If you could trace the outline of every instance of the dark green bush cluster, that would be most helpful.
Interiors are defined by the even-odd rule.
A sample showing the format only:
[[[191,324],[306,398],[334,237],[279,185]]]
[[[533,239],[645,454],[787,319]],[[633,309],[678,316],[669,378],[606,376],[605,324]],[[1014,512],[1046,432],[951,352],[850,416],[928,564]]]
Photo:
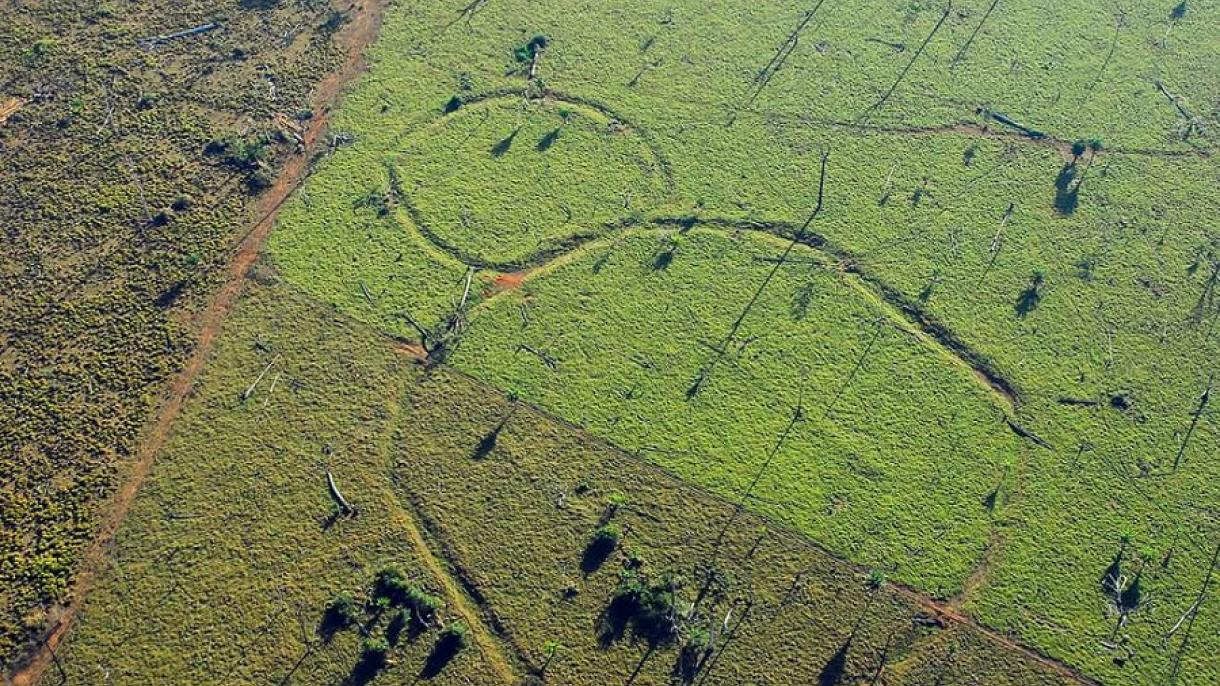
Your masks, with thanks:
[[[331,601],[326,610],[324,621],[338,628],[345,628],[359,622],[361,615],[361,610],[359,605],[352,595],[347,593],[340,593]]]
[[[384,217],[388,215],[393,208],[394,203],[389,193],[373,189],[368,192],[368,194],[360,198],[354,203],[354,207],[372,210],[379,217]]]
[[[605,550],[612,551],[618,544],[621,538],[621,531],[619,526],[611,521],[595,529],[591,543],[594,547]]]
[[[262,190],[271,184],[272,177],[267,163],[271,154],[268,137],[260,136],[230,137],[210,141],[205,147],[204,152],[210,156],[220,157],[223,164],[233,169],[247,174],[246,183],[254,191]]]
[[[374,575],[369,601],[361,603],[351,593],[339,593],[327,607],[319,631],[324,640],[329,640],[335,633],[353,626],[357,626],[364,637],[360,662],[355,666],[355,672],[369,678],[389,664],[390,655],[405,631],[409,637],[417,636],[437,624],[442,604],[441,599],[427,592],[419,585],[410,581],[401,569],[388,565]],[[437,650],[452,657],[467,643],[467,628],[460,622],[447,627],[438,640]],[[387,620],[380,635],[375,632],[383,618]]]
[[[409,582],[401,570],[394,567],[386,567],[378,572],[374,584],[374,605],[379,608],[397,607],[408,611],[406,618],[408,626],[422,630],[432,625],[441,607],[440,599],[426,592],[418,585]]]
[[[697,628],[691,632],[679,653],[678,659],[674,672],[682,683],[692,683],[694,679],[713,650],[711,633],[705,628]]]
[[[532,61],[538,52],[546,48],[550,41],[549,35],[541,34],[537,34],[527,42],[516,47],[513,52],[515,60],[519,63],[527,63]]]
[[[233,136],[220,139],[212,140],[205,147],[205,153],[214,156],[222,156],[222,161],[227,165],[236,169],[248,171],[258,168],[269,156],[268,142],[262,137],[239,137]]]
[[[667,574],[657,581],[651,582],[637,570],[629,569],[621,573],[619,584],[610,605],[610,611],[631,626],[636,636],[658,643],[671,640],[675,632],[677,620],[676,592],[681,586],[680,578]]]

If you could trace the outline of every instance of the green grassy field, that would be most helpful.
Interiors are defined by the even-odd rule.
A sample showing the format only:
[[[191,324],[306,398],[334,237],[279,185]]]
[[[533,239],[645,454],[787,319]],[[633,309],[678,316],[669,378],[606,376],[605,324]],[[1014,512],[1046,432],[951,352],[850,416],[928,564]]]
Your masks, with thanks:
[[[733,506],[586,435],[456,374],[438,371],[424,378],[409,395],[395,436],[397,489],[420,508],[499,616],[511,641],[534,665],[546,665],[547,683],[578,684],[637,679],[635,683],[788,684],[864,683],[878,673],[892,684],[1059,684],[1073,681],[968,626],[952,622],[940,624],[904,590],[888,585],[875,589],[867,571],[838,562],[790,530],[748,514],[735,514]],[[626,569],[651,580],[670,574],[680,580],[675,593],[680,616],[677,637],[657,643],[613,631],[615,588]],[[716,651],[691,677],[680,678],[682,648],[701,632],[707,632]],[[602,559],[589,553],[593,532],[606,521],[622,530],[617,549]],[[561,646],[547,665],[553,646]],[[469,516],[474,510],[495,515]]]
[[[1069,684],[1071,676],[969,624],[940,616],[917,595],[859,567],[837,560],[785,527],[756,517],[468,377],[445,369],[423,370],[397,344],[280,284],[266,271],[247,286],[186,411],[118,535],[110,563],[57,656],[70,683],[427,683],[518,684],[540,676],[548,683],[589,684],[635,675],[635,683],[846,683],[881,673],[889,684]],[[388,565],[440,600],[439,623],[467,622],[472,637],[466,649],[429,671],[440,629],[401,634],[382,669],[368,669],[361,641],[392,634],[394,609],[364,608],[378,596],[373,579]],[[630,571],[653,585],[672,574],[675,606],[683,612],[673,634],[641,636],[639,623],[609,610],[621,575]],[[328,605],[345,592],[361,606],[358,625],[337,629],[328,623]],[[591,533],[607,521],[621,531],[615,550],[589,553]],[[341,515],[326,483],[328,471],[358,514]],[[685,648],[704,635],[710,652]],[[42,683],[59,683],[60,673],[51,671]]]
[[[1211,405],[1220,260],[1215,234],[1219,8],[1202,2],[1113,8],[1076,0],[1050,8],[1027,0],[926,3],[552,2],[548,0],[394,4],[362,78],[332,117],[333,149],[282,213],[267,254],[283,285],[250,296],[120,544],[66,658],[83,675],[138,618],[110,611],[124,596],[169,593],[177,573],[151,562],[176,530],[229,546],[199,569],[198,588],[251,578],[234,635],[220,636],[205,594],[142,609],[176,631],[196,612],[207,642],[118,665],[136,682],[188,663],[196,680],[217,679],[214,661],[256,636],[283,603],[255,590],[272,577],[297,604],[319,611],[338,589],[366,590],[377,567],[392,559],[471,622],[480,640],[440,675],[464,683],[502,669],[577,685],[608,675],[660,684],[682,674],[682,646],[700,631],[723,641],[695,678],[724,683],[815,683],[838,658],[846,678],[867,682],[879,665],[893,683],[1054,683],[1070,678],[997,639],[1002,635],[1105,684],[1187,684],[1220,681],[1220,607],[1213,592],[1220,541],[1220,468],[1209,457],[1220,444]],[[671,643],[598,639],[622,568],[646,584],[675,573],[674,602],[695,604]],[[315,521],[329,500],[317,480],[321,446],[344,438],[353,476],[379,509],[325,530]],[[269,495],[255,484],[264,475],[279,488],[250,530],[164,517],[164,502],[205,502],[235,518]],[[234,399],[281,347],[295,405],[251,407]],[[289,621],[236,680],[274,679],[309,643]],[[309,682],[341,679],[359,658],[354,632],[307,659]],[[590,564],[587,546],[617,491],[613,554]],[[391,340],[418,340],[434,353],[426,374],[387,351]],[[427,649],[410,643],[383,678],[409,681]],[[935,630],[915,618],[932,604],[975,621]],[[748,606],[756,612],[739,636],[717,617]],[[784,593],[802,569],[810,585],[790,611]],[[288,530],[301,549],[260,549]],[[869,591],[867,569],[903,584]],[[705,604],[696,589],[711,568],[718,574]],[[249,347],[274,331],[281,343]]]
[[[931,5],[789,6],[711,3],[583,5],[491,2],[403,7],[387,24],[369,76],[339,114],[356,141],[324,164],[273,240],[273,258],[290,282],[374,326],[405,336],[448,316],[461,298],[467,265],[480,266],[475,301],[452,363],[722,494],[740,498],[787,423],[804,386],[808,411],[750,494],[750,507],[780,518],[857,563],[881,567],[1111,684],[1209,680],[1218,617],[1205,582],[1219,537],[1215,422],[1202,402],[1216,353],[1214,289],[1217,259],[1210,223],[1220,171],[1212,160],[1219,70],[1198,66],[1214,46],[1218,15],[1210,5],[1143,5],[1118,11],[1082,2],[1047,8],[1028,3]],[[601,164],[605,191],[619,191],[642,165],[607,161],[624,137],[604,133],[600,152],[586,138],[536,145],[566,102],[616,113],[641,157],[665,171],[663,192],[593,209],[584,184],[554,185],[554,159],[577,171]],[[817,250],[800,250],[759,290],[785,242],[817,204],[820,158],[828,150],[825,208],[809,229],[827,242]],[[959,360],[990,371],[1015,393],[1011,407]],[[368,188],[387,198],[381,217],[351,206]],[[517,217],[551,217],[566,204],[581,220],[527,224]],[[692,398],[685,397],[712,357],[720,360]],[[388,169],[425,179],[395,186]],[[467,140],[448,142],[462,125],[478,129]],[[548,37],[536,60],[528,41]],[[888,327],[868,346],[878,316]]]
[[[373,602],[373,577],[386,565],[401,568],[412,582],[443,599],[440,621],[462,621],[456,602],[423,558],[432,554],[412,543],[413,526],[388,481],[394,462],[387,435],[417,374],[414,363],[375,334],[281,288],[252,285],[221,340],[191,402],[116,538],[111,564],[89,596],[79,622],[59,656],[71,683],[125,684],[364,683],[379,675],[365,668],[360,641],[385,635],[396,610],[362,611],[357,627],[328,631],[327,607],[338,594],[349,593],[358,603]],[[413,638],[405,631],[391,651],[392,664],[380,674],[405,682],[423,670],[440,632],[434,628]],[[503,683],[476,644],[458,655],[437,677],[441,684]],[[328,471],[358,514],[341,516],[327,486]],[[59,675],[52,669],[43,682],[58,683]]]
[[[986,547],[994,519],[1007,499],[1005,474],[1028,448],[1004,425],[1004,401],[943,350],[905,329],[905,321],[890,314],[810,250],[796,250],[735,330],[734,323],[755,294],[746,285],[760,283],[774,265],[759,260],[782,252],[784,243],[753,232],[736,235],[695,228],[687,234],[642,230],[619,236],[489,302],[471,315],[471,328],[453,358],[457,367],[542,405],[687,478],[736,499],[748,496],[751,506],[782,519],[857,560],[948,597],[958,589]],[[680,241],[671,262],[661,270],[655,263],[672,240]],[[989,510],[985,500],[999,488],[1000,496]]]

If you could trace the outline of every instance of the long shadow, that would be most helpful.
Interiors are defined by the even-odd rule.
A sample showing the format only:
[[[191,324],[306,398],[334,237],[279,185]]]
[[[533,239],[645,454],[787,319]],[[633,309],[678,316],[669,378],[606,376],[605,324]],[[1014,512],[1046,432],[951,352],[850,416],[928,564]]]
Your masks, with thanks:
[[[845,671],[849,649],[854,638],[854,634],[844,642],[825,665],[819,674],[817,686],[836,686],[841,683]]]
[[[536,151],[543,153],[550,149],[558,139],[561,133],[561,127],[556,127],[555,129],[549,132],[540,139],[536,146]]]
[[[515,405],[489,432],[482,437],[472,452],[471,458],[475,460],[482,460],[488,457],[495,448],[499,437],[502,432],[511,418],[515,409]]]
[[[597,636],[599,645],[602,649],[606,649],[624,639],[631,619],[636,609],[633,600],[623,596],[616,596],[603,611],[597,620]]]
[[[947,5],[938,22],[924,40],[884,95],[857,118],[854,123],[858,125],[867,121],[872,114],[881,109],[895,91],[915,63],[923,53],[928,45],[950,15],[951,5]]]
[[[355,686],[363,686],[369,683],[379,674],[386,664],[386,659],[384,654],[365,654],[354,666],[350,672],[346,683]]]
[[[980,32],[983,26],[998,4],[999,0],[992,0],[990,5],[966,41],[950,62],[950,71],[952,71],[961,60],[969,49]]]
[[[462,643],[460,639],[451,635],[443,635],[437,642],[429,654],[419,674],[421,679],[432,679],[439,675],[457,655],[462,650]]]
[[[750,108],[761,93],[769,84],[798,46],[800,36],[823,4],[824,0],[819,0],[813,8],[805,13],[798,25],[789,34],[766,65],[759,72],[755,77],[754,82],[756,86],[745,103],[737,108],[731,116],[727,124],[732,126],[741,110]]]
[[[1053,203],[1056,212],[1062,215],[1070,215],[1074,213],[1079,203],[1079,185],[1073,185],[1077,172],[1077,167],[1075,161],[1064,163],[1054,182],[1055,194]]]
[[[1020,293],[1017,300],[1014,305],[1015,312],[1019,318],[1023,318],[1037,308],[1042,299],[1042,286],[1044,282],[1044,278],[1041,273],[1035,272],[1026,288]]]
[[[499,158],[506,154],[511,148],[517,136],[521,130],[521,126],[512,131],[509,135],[497,143],[490,149],[490,153],[493,158]]]
[[[326,609],[319,621],[316,631],[317,634],[324,644],[326,644],[333,640],[334,636],[351,625],[350,619],[342,614],[337,608],[332,607]]]
[[[1194,624],[1199,612],[1199,606],[1206,596],[1212,581],[1213,574],[1220,559],[1220,544],[1217,544],[1193,610],[1189,612],[1190,618],[1186,625],[1182,641],[1174,656],[1173,663],[1168,682],[1169,686],[1175,686],[1180,670],[1182,659],[1187,650]]]
[[[1029,286],[1020,294],[1014,306],[1015,311],[1019,317],[1023,318],[1035,309],[1041,300],[1041,295],[1035,287]]]
[[[595,538],[588,543],[584,550],[580,564],[580,568],[583,574],[588,575],[598,571],[604,564],[616,548],[615,542],[606,539]]]
[[[790,243],[763,280],[732,325],[729,331],[716,347],[714,357],[703,365],[686,393],[686,400],[691,400],[698,394],[716,366],[726,355],[730,346],[747,316],[758,301],[779,270],[783,267],[792,252],[806,237],[809,228],[820,214],[824,206],[824,196],[829,150],[825,150],[821,156],[818,195],[817,202],[814,209],[804,223],[796,232]]]

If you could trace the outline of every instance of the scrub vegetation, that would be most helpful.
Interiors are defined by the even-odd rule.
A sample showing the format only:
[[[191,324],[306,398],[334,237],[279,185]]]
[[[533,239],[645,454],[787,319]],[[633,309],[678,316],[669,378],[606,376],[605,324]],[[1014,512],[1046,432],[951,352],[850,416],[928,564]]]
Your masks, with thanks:
[[[0,664],[6,667],[58,620],[63,604],[73,599],[73,579],[120,483],[138,460],[139,440],[169,378],[180,369],[195,345],[204,296],[216,288],[238,240],[264,212],[275,176],[317,122],[315,86],[344,59],[343,46],[335,42],[351,14],[315,0],[265,2],[32,0],[5,4],[0,13],[0,449]]]

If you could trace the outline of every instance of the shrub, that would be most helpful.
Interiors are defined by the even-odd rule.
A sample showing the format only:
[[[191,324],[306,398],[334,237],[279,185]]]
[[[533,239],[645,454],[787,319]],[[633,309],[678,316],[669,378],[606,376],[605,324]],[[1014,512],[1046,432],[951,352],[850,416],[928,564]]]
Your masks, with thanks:
[[[416,620],[425,627],[430,625],[438,613],[441,606],[441,600],[437,597],[429,594],[417,586],[412,586],[407,590],[406,604],[411,609]]]
[[[366,637],[362,643],[362,669],[375,671],[385,666],[390,649],[390,645],[386,639],[381,637]]]
[[[365,657],[383,658],[388,654],[390,647],[386,639],[379,637],[370,637],[364,639],[362,643],[362,652]]]
[[[524,63],[532,61],[538,53],[549,45],[550,41],[549,35],[541,34],[537,34],[527,42],[514,48],[513,54],[516,61],[520,63]]]
[[[627,505],[629,501],[628,497],[620,491],[614,491],[607,495],[606,500],[608,510],[613,513],[622,507]]]
[[[612,550],[616,547],[621,538],[621,530],[615,523],[608,523],[599,527],[595,530],[591,544],[599,548],[606,548]]]
[[[877,589],[884,585],[886,581],[886,575],[883,570],[876,569],[870,570],[868,585],[870,589]]]
[[[348,593],[339,593],[329,604],[326,611],[327,618],[339,627],[345,627],[356,623],[360,618],[360,607],[352,595]]]
[[[650,583],[635,570],[624,570],[620,576],[620,581],[613,597],[607,614],[616,617],[615,621],[622,624],[630,623],[636,635],[654,643],[665,642],[673,637],[677,615],[675,591],[681,586],[680,578],[666,574],[657,583]]]
[[[458,621],[449,625],[441,632],[440,641],[449,643],[460,649],[467,647],[469,643],[469,630],[467,626],[464,622]]]
[[[690,635],[680,651],[676,671],[679,678],[686,683],[693,681],[705,658],[712,651],[710,634],[705,628],[697,628]]]

